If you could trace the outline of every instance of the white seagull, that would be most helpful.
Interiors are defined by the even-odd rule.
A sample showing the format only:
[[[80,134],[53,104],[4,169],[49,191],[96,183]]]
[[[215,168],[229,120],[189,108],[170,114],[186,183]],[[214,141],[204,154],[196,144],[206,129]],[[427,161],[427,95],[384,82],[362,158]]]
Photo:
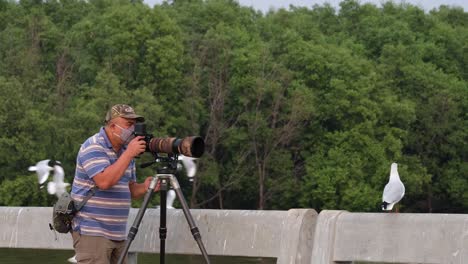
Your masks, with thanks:
[[[47,183],[47,187],[48,193],[60,197],[62,193],[66,192],[66,187],[71,184],[64,182],[64,171],[59,161],[52,160],[46,159],[48,160],[43,160],[38,162],[35,166],[31,166],[27,169],[30,171],[36,171],[38,177],[38,181],[41,186],[47,181],[51,170],[53,173],[53,181]],[[67,259],[68,262],[73,263],[77,263],[76,256]]]
[[[53,165],[53,169],[54,173],[53,176],[53,181],[49,182],[48,181],[47,189],[49,193],[50,194],[54,195],[54,194],[58,197],[60,197],[65,191],[66,193],[66,187],[70,185],[69,183],[64,182],[64,171],[59,161],[52,161],[48,163],[52,165]]]
[[[167,209],[174,209],[173,204],[174,201],[176,197],[176,194],[174,190],[172,189],[170,189],[167,193],[166,199]]]
[[[77,263],[76,256],[76,255],[66,260],[69,262],[72,263]]]
[[[392,163],[391,166],[390,178],[384,189],[382,201],[382,210],[391,211],[394,205],[400,201],[403,197],[405,193],[405,189],[404,185],[400,179],[397,168],[397,163]]]
[[[45,160],[39,161],[35,166],[31,166],[27,169],[30,171],[36,171],[38,177],[38,181],[42,189],[42,186],[48,179],[50,172],[53,171],[53,181],[48,182],[47,187],[48,193],[52,195],[57,195],[55,196],[60,197],[62,193],[66,192],[66,187],[71,184],[64,182],[64,171],[59,161],[51,160],[47,159],[49,160]]]
[[[194,161],[196,158],[184,156],[185,155],[179,155],[178,159],[182,161],[182,163],[184,166],[187,173],[187,175],[189,178],[193,178],[195,175],[197,170],[196,165]]]
[[[42,186],[47,180],[49,176],[51,170],[53,170],[54,169],[50,166],[49,165],[50,160],[41,160],[43,161],[39,161],[35,166],[31,166],[27,169],[30,171],[36,171],[36,173],[38,177],[38,181],[42,189]]]
[[[195,158],[182,155],[179,155],[177,160],[181,161],[187,173],[187,176],[192,180],[195,175],[197,170],[196,165],[197,164],[193,161],[197,158]],[[167,209],[174,209],[173,204],[174,201],[176,197],[176,192],[172,189],[171,189],[167,191],[166,200],[166,205]],[[156,208],[160,208],[159,204]]]
[[[176,197],[176,194],[174,190],[172,189],[171,189],[167,191],[166,196],[166,208],[169,209],[174,209],[173,204]],[[160,205],[158,205],[157,204],[156,209],[159,209],[160,207]]]

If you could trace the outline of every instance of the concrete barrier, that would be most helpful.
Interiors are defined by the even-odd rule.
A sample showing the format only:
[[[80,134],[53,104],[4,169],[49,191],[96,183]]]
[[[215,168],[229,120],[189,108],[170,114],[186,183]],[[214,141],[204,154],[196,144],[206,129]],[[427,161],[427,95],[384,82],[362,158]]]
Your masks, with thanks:
[[[333,258],[336,233],[336,225],[338,218],[344,211],[326,210],[321,212],[318,218],[316,228],[315,235],[313,243],[312,254],[311,259],[309,263],[313,263],[328,264],[334,263]]]
[[[333,260],[337,262],[344,261],[363,261],[401,263],[415,263],[468,264],[468,215],[464,214],[407,214],[385,213],[341,213],[336,222],[335,240],[333,256]]]
[[[277,263],[283,264],[308,264],[310,260],[314,229],[317,213],[312,209],[292,209],[288,211],[258,211],[236,210],[191,210],[192,215],[201,234],[203,242],[209,255],[260,257],[270,257],[278,259]],[[52,209],[47,207],[0,207],[0,247],[15,248],[62,249],[72,249],[71,234],[61,234],[50,231],[48,225],[51,219]],[[176,209],[167,210],[167,225],[166,254],[200,254],[199,249],[192,235],[182,210]],[[148,208],[137,233],[129,252],[136,252],[159,253],[160,242],[159,237],[159,210]],[[132,208],[129,225],[132,225],[137,210]]]
[[[324,264],[349,263],[360,261],[384,263],[468,264],[468,214],[405,214],[383,213],[351,213],[344,211],[322,211],[318,216],[314,209],[292,209],[288,211],[203,210],[191,210],[191,214],[200,230],[201,236],[209,255],[259,257],[277,258],[278,264]],[[67,249],[72,249],[71,235],[55,233],[48,228],[53,208],[39,207],[0,207],[0,247],[8,248]],[[166,254],[200,254],[198,247],[193,238],[182,210],[172,209],[167,212],[167,227]],[[129,252],[159,253],[159,210],[148,209]],[[129,225],[132,225],[137,209],[132,209]]]

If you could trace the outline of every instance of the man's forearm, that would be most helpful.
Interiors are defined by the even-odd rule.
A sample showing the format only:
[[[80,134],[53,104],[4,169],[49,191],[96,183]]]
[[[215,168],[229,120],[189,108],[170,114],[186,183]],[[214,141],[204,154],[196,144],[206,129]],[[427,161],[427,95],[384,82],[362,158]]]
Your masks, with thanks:
[[[132,159],[132,157],[128,155],[124,152],[115,163],[106,168],[104,171],[97,175],[93,179],[97,185],[101,189],[108,189],[115,185],[120,179],[127,169]]]

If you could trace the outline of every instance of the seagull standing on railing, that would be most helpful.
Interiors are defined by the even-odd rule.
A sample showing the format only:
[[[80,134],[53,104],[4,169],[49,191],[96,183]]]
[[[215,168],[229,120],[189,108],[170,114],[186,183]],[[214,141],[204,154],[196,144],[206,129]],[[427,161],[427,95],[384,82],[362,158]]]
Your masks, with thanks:
[[[394,205],[398,203],[403,197],[405,193],[405,189],[404,185],[400,179],[397,168],[397,163],[392,163],[391,166],[390,178],[384,189],[382,201],[382,210],[391,211]],[[397,213],[399,208],[396,208]]]

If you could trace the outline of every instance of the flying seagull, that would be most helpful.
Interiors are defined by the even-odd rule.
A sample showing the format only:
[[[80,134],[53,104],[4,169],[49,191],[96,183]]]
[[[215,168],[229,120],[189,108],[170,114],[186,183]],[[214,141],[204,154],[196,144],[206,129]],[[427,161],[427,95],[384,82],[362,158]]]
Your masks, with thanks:
[[[48,182],[47,187],[48,193],[52,195],[56,195],[58,197],[66,191],[66,187],[70,184],[64,182],[64,171],[59,161],[52,160],[46,159],[48,160],[43,160],[38,162],[35,166],[31,166],[27,169],[30,171],[35,171],[38,177],[38,181],[42,188],[43,184],[47,181],[51,171],[53,171],[53,180]]]
[[[59,161],[52,161],[48,163],[52,165],[53,165],[53,170],[54,172],[53,177],[53,181],[48,182],[47,189],[49,193],[49,194],[54,195],[54,194],[58,197],[60,197],[65,191],[66,193],[66,187],[70,185],[69,183],[64,182],[64,171]]]
[[[30,171],[35,171],[38,177],[38,181],[42,189],[44,183],[48,180],[49,175],[52,170],[53,172],[53,180],[48,182],[47,187],[48,193],[60,197],[62,193],[66,192],[66,188],[70,184],[64,182],[64,171],[59,161],[52,160],[46,159],[48,160],[43,160],[38,162],[35,166],[31,166],[27,169]],[[77,263],[76,256],[67,259],[68,262],[73,263]]]
[[[390,176],[389,181],[386,185],[384,189],[382,201],[382,210],[387,211],[391,211],[394,205],[400,201],[403,197],[405,192],[405,188],[403,184],[400,179],[397,168],[397,163],[392,163],[391,166]]]
[[[182,155],[179,155],[178,159],[182,161],[182,163],[186,170],[188,178],[192,178],[195,176],[197,168],[196,169],[196,165],[194,161],[196,158],[186,156]]]
[[[36,171],[37,177],[38,175],[38,180],[39,184],[41,187],[42,189],[42,186],[47,180],[51,171],[53,170],[52,166],[49,165],[50,160],[41,160],[43,161],[39,161],[35,166],[31,166],[27,169],[30,171]]]

